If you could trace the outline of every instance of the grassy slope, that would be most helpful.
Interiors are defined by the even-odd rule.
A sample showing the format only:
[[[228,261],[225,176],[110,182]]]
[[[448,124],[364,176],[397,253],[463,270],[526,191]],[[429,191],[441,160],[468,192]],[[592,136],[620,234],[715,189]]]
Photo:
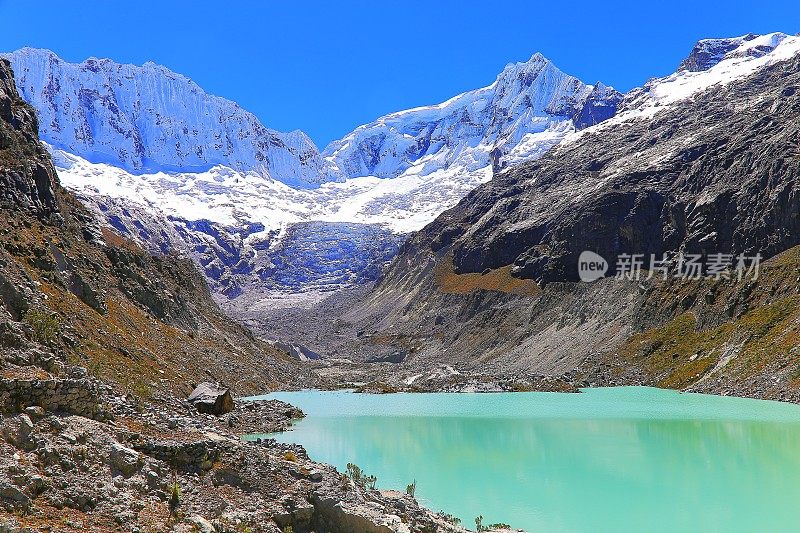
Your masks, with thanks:
[[[435,282],[439,291],[445,294],[468,294],[477,290],[486,290],[528,296],[538,295],[541,291],[539,287],[534,280],[511,277],[511,265],[489,270],[483,273],[474,273],[456,274],[453,269],[452,259],[449,257],[439,263],[434,274]]]
[[[715,390],[732,387],[734,392],[760,386],[767,397],[780,397],[800,388],[800,258],[800,247],[795,247],[764,263],[757,281],[707,280],[688,282],[672,281],[657,285],[648,296],[650,314],[671,317],[666,323],[645,329],[609,355],[618,375],[623,376],[632,369],[640,370],[648,383],[663,387],[683,389],[692,387]]]

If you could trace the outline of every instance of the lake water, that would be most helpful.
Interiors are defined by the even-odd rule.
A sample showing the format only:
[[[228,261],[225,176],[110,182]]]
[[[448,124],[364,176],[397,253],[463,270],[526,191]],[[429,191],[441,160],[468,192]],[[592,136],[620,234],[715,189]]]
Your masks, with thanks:
[[[416,478],[418,499],[433,510],[443,510],[460,518],[465,526],[474,527],[474,516],[484,515],[484,523],[502,522],[533,532],[797,531],[800,526],[800,407],[783,403],[682,393],[642,387],[588,389],[579,394],[545,393],[459,394],[397,394],[379,395],[311,391],[280,393],[264,396],[291,402],[309,415],[289,432],[274,436],[280,441],[301,443],[313,459],[335,465],[342,472],[349,461],[378,477],[378,488],[403,489]]]

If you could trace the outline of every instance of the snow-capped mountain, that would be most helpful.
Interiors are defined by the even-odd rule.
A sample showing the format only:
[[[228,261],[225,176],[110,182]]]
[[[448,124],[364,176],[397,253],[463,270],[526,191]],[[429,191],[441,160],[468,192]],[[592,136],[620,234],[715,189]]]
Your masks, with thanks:
[[[556,143],[565,134],[573,129],[592,125],[613,115],[621,94],[601,84],[590,86],[563,72],[537,52],[528,62],[508,65],[490,86],[459,95],[441,104],[389,114],[357,129],[340,140],[332,142],[322,154],[348,177],[372,175],[382,178],[394,178],[410,172],[421,177],[455,165],[467,173],[482,169],[490,165],[501,166],[508,160],[515,161],[537,156]]]
[[[564,73],[538,53],[527,62],[508,65],[490,86],[461,94],[441,104],[388,114],[331,143],[321,155],[305,134],[268,131],[253,115],[228,100],[208,95],[189,79],[151,63],[138,67],[93,58],[80,64],[65,63],[49,51],[26,49],[6,55],[13,62],[21,95],[39,111],[42,137],[49,144],[64,184],[76,190],[110,225],[156,252],[179,251],[193,256],[219,292],[230,297],[260,290],[328,289],[376,277],[379,265],[390,260],[406,233],[420,229],[503,167],[538,157],[553,146],[632,120],[647,119],[714,85],[727,83],[797,52],[799,38],[777,33],[700,41],[674,74],[653,80],[624,96],[602,84],[588,85]],[[568,195],[553,201],[569,201]]]
[[[800,50],[800,38],[779,32],[759,36],[751,34],[739,37],[722,39],[706,39],[698,42],[688,57],[680,65],[676,72],[666,77],[651,79],[641,87],[628,92],[619,106],[617,116],[612,120],[600,127],[608,127],[618,122],[640,117],[648,117],[664,110],[673,105],[680,105],[700,92],[715,86],[724,85],[734,80],[743,78],[764,67],[792,57]]]
[[[680,64],[677,70],[695,72],[706,71],[725,59],[730,53],[739,50],[734,55],[745,55],[756,57],[770,53],[787,35],[780,33],[775,33],[763,36],[750,33],[740,37],[707,39],[699,40],[688,57]]]
[[[560,70],[538,53],[527,62],[508,65],[490,86],[456,96],[443,104],[390,114],[332,143],[322,155],[303,132],[281,133],[266,129],[254,116],[230,101],[207,94],[191,80],[150,62],[141,67],[92,58],[79,64],[67,63],[48,50],[23,49],[9,54],[21,95],[39,111],[42,137],[50,147],[64,183],[78,192],[113,227],[157,252],[182,251],[194,257],[220,292],[232,297],[242,293],[242,287],[278,289],[330,288],[377,276],[377,266],[391,258],[406,233],[418,230],[494,174],[502,166],[537,157],[571,133],[611,117],[623,96],[602,84],[588,85]]]
[[[340,179],[321,157],[315,145],[303,132],[280,133],[264,127],[255,116],[229,100],[207,94],[191,80],[151,62],[138,66],[116,63],[107,59],[90,58],[79,64],[65,62],[49,50],[25,48],[3,56],[11,61],[19,91],[24,99],[36,108],[39,115],[41,138],[52,146],[96,163],[107,163],[136,174],[146,171],[204,171],[216,165],[223,165],[240,171],[256,171],[296,187],[314,186],[321,182]]]

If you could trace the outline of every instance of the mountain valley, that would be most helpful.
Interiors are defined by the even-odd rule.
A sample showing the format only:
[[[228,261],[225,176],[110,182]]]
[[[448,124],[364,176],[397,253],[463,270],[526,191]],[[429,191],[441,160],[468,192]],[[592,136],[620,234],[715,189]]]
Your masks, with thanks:
[[[95,58],[71,64],[45,49],[24,48],[0,57],[0,531],[240,531],[360,533],[467,532],[453,517],[416,494],[415,477],[405,492],[375,489],[375,480],[350,463],[345,474],[268,434],[287,430],[305,414],[281,400],[252,398],[271,391],[440,392],[580,392],[581,388],[633,385],[800,403],[800,35],[771,34],[700,40],[673,72],[623,94],[600,82],[589,85],[563,72],[540,54],[505,67],[493,83],[434,105],[387,114],[318,149],[305,133],[272,131],[234,102],[208,94],[188,78],[152,62],[138,67]],[[605,262],[605,275],[591,282],[582,277],[581,256],[588,250]],[[723,268],[687,275],[685,257],[720,258]],[[623,259],[648,258],[634,276]],[[509,531],[502,523],[484,528],[478,515],[478,531]],[[735,259],[754,261],[743,276]]]

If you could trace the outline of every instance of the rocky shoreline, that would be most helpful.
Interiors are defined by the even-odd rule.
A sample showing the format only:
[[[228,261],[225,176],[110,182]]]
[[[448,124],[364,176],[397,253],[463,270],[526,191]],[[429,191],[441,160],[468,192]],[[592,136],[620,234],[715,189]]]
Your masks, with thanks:
[[[5,377],[0,382],[0,531],[203,531],[207,532],[244,531],[414,532],[418,531],[467,532],[448,517],[423,508],[411,496],[395,491],[372,490],[358,485],[331,466],[314,461],[300,445],[280,444],[273,439],[241,440],[244,435],[283,432],[304,415],[298,408],[277,400],[237,400],[235,410],[222,415],[203,414],[187,401],[163,395],[146,402],[135,396],[120,394],[79,367],[65,366],[62,377],[33,378],[20,372],[23,377]],[[579,386],[636,385],[647,384],[631,375],[618,375],[614,368],[587,376],[578,370],[555,379],[542,376],[506,378],[461,373],[455,369],[438,367],[402,380],[383,380],[384,375],[362,364],[361,371],[382,378],[357,385],[343,379],[336,388],[350,388],[362,393],[425,392],[479,392],[544,391],[577,392]]]
[[[116,393],[91,379],[86,380],[102,391],[96,398],[101,408],[93,418],[59,410],[44,409],[41,399],[21,403],[3,403],[0,424],[0,531],[135,531],[272,532],[301,531],[360,532],[462,532],[467,530],[449,522],[447,517],[422,508],[415,499],[401,492],[372,490],[360,486],[328,465],[312,461],[301,446],[280,444],[269,438],[253,442],[241,440],[242,434],[282,432],[303,413],[282,401],[240,401],[232,412],[219,417],[200,414],[187,402],[144,403]],[[77,399],[74,407],[85,410],[89,401]],[[8,387],[14,380],[2,381]]]
[[[202,414],[188,401],[162,396],[147,402],[133,396],[120,394],[79,367],[66,367],[63,376],[38,379],[27,377],[0,379],[0,531],[124,531],[282,532],[324,531],[335,532],[467,532],[445,514],[429,511],[407,494],[361,486],[331,466],[314,461],[300,445],[282,444],[270,438],[243,440],[242,436],[286,431],[305,414],[292,405],[276,400],[237,400],[234,410],[222,415]],[[556,379],[539,376],[512,379],[461,374],[454,370],[444,377],[441,367],[402,382],[377,380],[356,386],[344,381],[338,384],[362,393],[425,392],[482,392],[541,391],[578,392],[578,386],[645,385],[633,376],[618,376],[610,366],[607,373],[593,374],[591,383],[578,371]]]

